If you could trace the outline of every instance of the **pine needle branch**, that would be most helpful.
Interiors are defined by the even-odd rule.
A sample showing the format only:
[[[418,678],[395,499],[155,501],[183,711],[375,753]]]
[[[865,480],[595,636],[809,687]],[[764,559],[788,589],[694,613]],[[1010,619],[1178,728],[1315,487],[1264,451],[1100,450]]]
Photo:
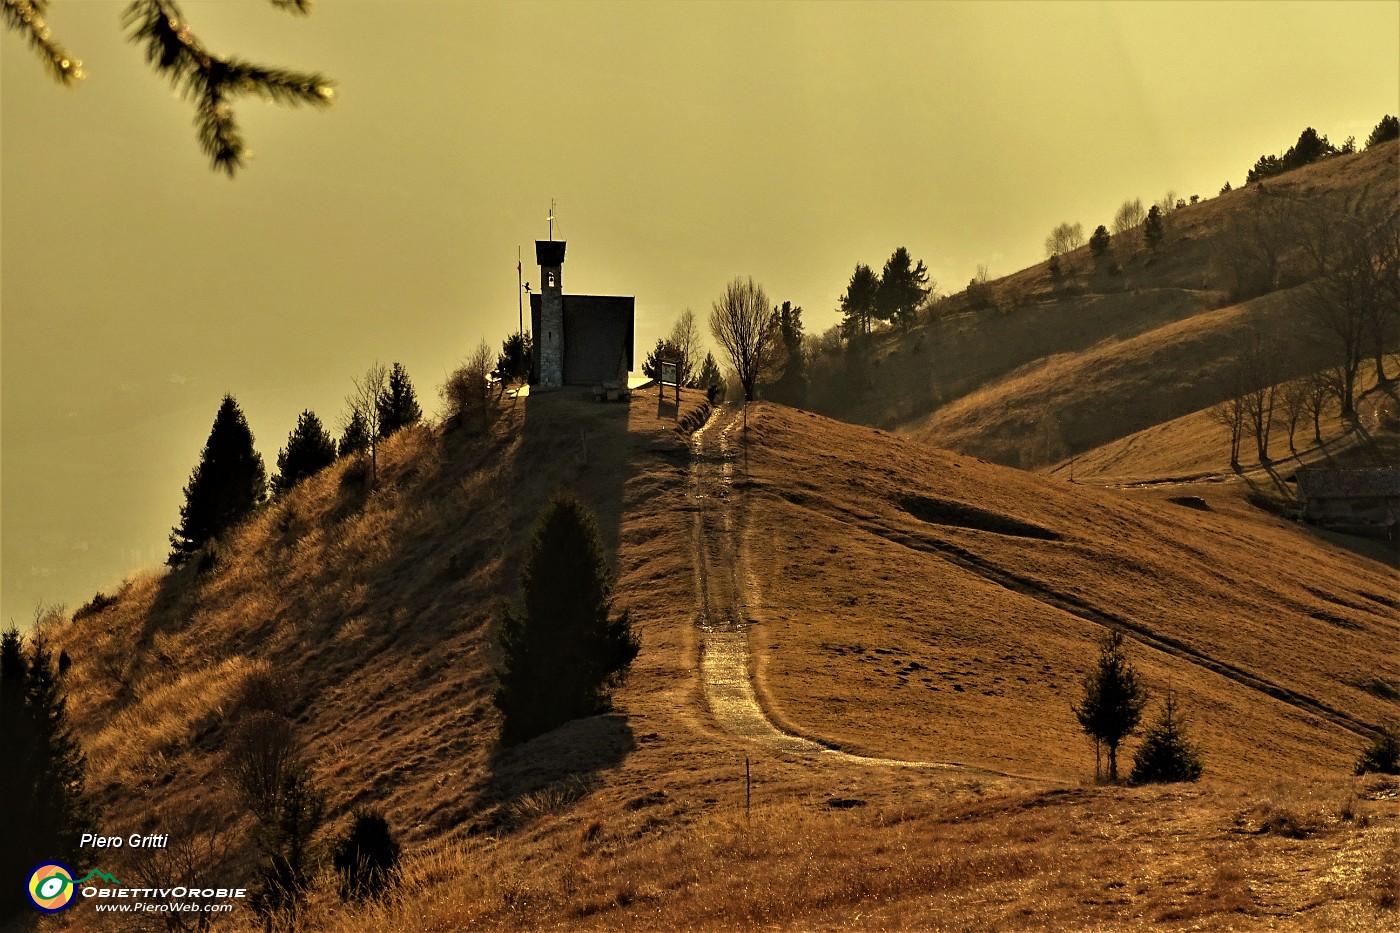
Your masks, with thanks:
[[[229,101],[238,95],[255,95],[280,104],[328,106],[334,98],[334,84],[320,74],[266,67],[210,53],[191,31],[174,0],[134,0],[122,16],[131,40],[144,46],[146,60],[159,73],[166,75],[183,98],[196,102],[195,124],[200,145],[211,159],[212,167],[232,177],[244,162],[247,152]],[[275,6],[301,13],[308,12],[310,0],[272,0]]]
[[[47,0],[4,0],[0,8],[7,28],[23,33],[29,46],[35,50],[44,62],[51,75],[62,84],[70,86],[85,76],[81,68],[82,62],[72,58],[60,45],[55,42],[43,17],[47,10]]]

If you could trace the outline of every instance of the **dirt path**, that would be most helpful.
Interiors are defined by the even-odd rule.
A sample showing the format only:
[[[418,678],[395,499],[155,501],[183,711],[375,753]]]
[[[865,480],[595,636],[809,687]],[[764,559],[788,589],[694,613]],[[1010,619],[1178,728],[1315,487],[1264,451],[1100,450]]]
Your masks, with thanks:
[[[739,546],[742,529],[742,497],[735,492],[733,481],[738,448],[737,436],[744,422],[741,406],[730,404],[718,408],[692,438],[691,494],[697,501],[692,536],[698,605],[697,625],[700,637],[701,671],[705,693],[715,720],[724,731],[778,752],[802,756],[818,756],[860,765],[954,770],[962,773],[1001,777],[1019,777],[949,762],[914,761],[858,756],[782,730],[767,715],[757,697],[752,683],[746,593],[758,583],[747,576]]]

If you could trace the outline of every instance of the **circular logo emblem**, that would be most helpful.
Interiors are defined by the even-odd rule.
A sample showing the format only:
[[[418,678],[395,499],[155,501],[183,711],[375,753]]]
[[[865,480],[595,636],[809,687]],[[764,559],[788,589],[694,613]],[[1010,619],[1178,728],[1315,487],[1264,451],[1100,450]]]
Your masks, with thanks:
[[[30,900],[38,910],[49,913],[56,913],[68,908],[75,897],[75,888],[72,870],[62,863],[56,862],[46,862],[36,867],[29,877],[27,891]]]

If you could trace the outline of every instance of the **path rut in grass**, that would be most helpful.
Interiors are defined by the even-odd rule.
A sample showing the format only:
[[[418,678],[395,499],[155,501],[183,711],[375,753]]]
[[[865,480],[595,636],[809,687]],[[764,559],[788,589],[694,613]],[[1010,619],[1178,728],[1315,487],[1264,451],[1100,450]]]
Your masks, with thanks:
[[[949,762],[913,761],[862,756],[846,753],[815,740],[790,733],[777,726],[762,707],[752,684],[746,593],[758,584],[746,576],[740,544],[742,529],[742,496],[735,491],[734,474],[742,457],[737,440],[743,421],[742,409],[734,404],[717,408],[707,423],[693,434],[690,479],[692,496],[695,500],[693,540],[702,675],[705,693],[715,720],[725,731],[774,751],[803,756],[816,756],[871,766],[941,769],[993,776],[1013,776]]]

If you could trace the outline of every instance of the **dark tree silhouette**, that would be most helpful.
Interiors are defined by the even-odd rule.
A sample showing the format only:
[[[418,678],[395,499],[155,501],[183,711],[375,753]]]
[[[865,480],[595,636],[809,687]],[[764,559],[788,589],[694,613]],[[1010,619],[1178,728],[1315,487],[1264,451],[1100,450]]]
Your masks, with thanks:
[[[612,580],[593,514],[575,497],[560,492],[544,507],[525,555],[520,578],[524,609],[506,608],[499,633],[501,660],[494,702],[503,715],[502,742],[510,744],[527,740],[574,719],[610,710],[610,691],[621,681],[639,649],[626,612],[611,616]]]
[[[277,460],[278,471],[271,482],[274,493],[279,495],[288,491],[299,482],[333,463],[337,455],[336,444],[315,414],[309,410],[304,410],[299,417],[297,425],[289,435],[287,446],[279,452]]]
[[[1252,183],[1266,179],[1340,153],[1342,151],[1331,145],[1325,135],[1319,135],[1313,127],[1308,127],[1301,133],[1297,142],[1281,157],[1266,154],[1260,157],[1247,174],[1247,183]]]
[[[253,95],[278,104],[329,107],[335,95],[333,83],[322,75],[257,65],[238,58],[214,54],[191,32],[190,25],[175,0],[133,0],[121,16],[130,41],[143,47],[148,63],[186,99],[194,103],[198,140],[215,168],[233,176],[242,165],[247,151],[230,105],[237,97]],[[22,33],[56,79],[67,86],[84,77],[81,64],[54,40],[43,17],[48,0],[3,0],[0,6],[7,28]],[[308,13],[312,0],[270,0],[275,7],[303,14]]]
[[[1089,240],[1090,251],[1096,260],[1101,258],[1108,252],[1111,241],[1111,237],[1105,225],[1100,224],[1094,231]]]
[[[781,374],[765,388],[765,396],[793,406],[805,405],[807,393],[807,373],[806,360],[803,349],[803,326],[801,318],[802,309],[785,301],[781,306],[773,308],[769,326],[777,332],[777,348],[775,370],[781,365]]]
[[[68,727],[63,676],[55,672],[51,655],[39,637],[32,640],[27,656],[19,632],[12,628],[0,636],[0,747],[6,758],[0,770],[0,794],[4,815],[0,830],[0,876],[22,880],[28,871],[44,859],[58,859],[76,867],[84,859],[78,845],[81,833],[94,831],[94,810],[83,794],[85,759]],[[21,883],[0,885],[0,923],[22,909],[25,902]]]
[[[262,459],[254,448],[254,439],[243,414],[233,396],[225,394],[198,464],[184,490],[186,502],[181,509],[181,521],[171,534],[172,551],[168,559],[169,565],[178,566],[215,538],[249,515],[263,501],[266,491],[266,475]]]
[[[1157,248],[1162,241],[1164,231],[1163,226],[1162,213],[1158,205],[1154,204],[1148,211],[1146,218],[1143,224],[1143,233],[1145,244],[1151,249]]]
[[[1366,140],[1367,148],[1381,143],[1400,138],[1400,119],[1393,115],[1384,115]]]
[[[1203,767],[1199,751],[1186,735],[1185,721],[1178,711],[1173,693],[1168,691],[1160,716],[1149,729],[1134,756],[1134,766],[1130,779],[1135,783],[1162,783],[1194,781],[1200,777]]]
[[[401,850],[382,813],[371,809],[356,809],[353,814],[353,823],[346,835],[337,844],[331,861],[340,877],[340,893],[343,900],[356,901],[378,897],[390,886],[397,871]]]
[[[403,366],[396,361],[389,372],[387,384],[379,394],[376,404],[379,416],[378,439],[386,439],[401,428],[420,422],[422,414],[411,383]]]
[[[714,358],[712,353],[707,352],[696,379],[697,387],[705,389],[710,394],[712,402],[717,397],[722,398],[725,386],[725,380]]]
[[[917,310],[930,291],[928,273],[922,260],[915,264],[907,249],[901,246],[897,248],[885,264],[876,289],[875,302],[875,316],[882,320],[895,322],[906,331],[916,322]]]
[[[1083,730],[1098,742],[1107,745],[1109,754],[1109,778],[1117,782],[1117,749],[1122,740],[1137,729],[1147,697],[1134,668],[1127,657],[1123,633],[1113,628],[1100,643],[1100,656],[1096,667],[1086,675],[1084,682],[1084,700],[1073,708]]]
[[[661,363],[663,358],[673,361],[679,360],[682,354],[668,339],[658,339],[655,346],[648,354],[642,365],[642,373],[650,379],[660,379],[661,373]]]
[[[750,278],[735,278],[726,288],[725,294],[713,304],[709,323],[712,335],[726,353],[743,389],[746,402],[752,400],[757,382],[770,365],[777,336],[770,326],[768,301],[764,290]]]
[[[840,310],[843,315],[842,327],[845,336],[849,338],[869,333],[876,309],[876,296],[880,286],[880,279],[868,265],[857,264],[849,282],[846,292],[840,299]]]
[[[362,413],[358,410],[352,410],[347,420],[337,447],[337,457],[343,457],[353,454],[357,455],[369,452],[371,437],[368,425]]]
[[[528,379],[531,359],[533,354],[533,342],[531,334],[527,332],[523,334],[513,333],[503,341],[501,353],[497,357],[495,368],[491,374],[496,381],[503,385],[513,380],[523,382]]]
[[[1381,727],[1374,741],[1362,753],[1353,769],[1356,775],[1371,773],[1400,774],[1400,732],[1388,727]]]

